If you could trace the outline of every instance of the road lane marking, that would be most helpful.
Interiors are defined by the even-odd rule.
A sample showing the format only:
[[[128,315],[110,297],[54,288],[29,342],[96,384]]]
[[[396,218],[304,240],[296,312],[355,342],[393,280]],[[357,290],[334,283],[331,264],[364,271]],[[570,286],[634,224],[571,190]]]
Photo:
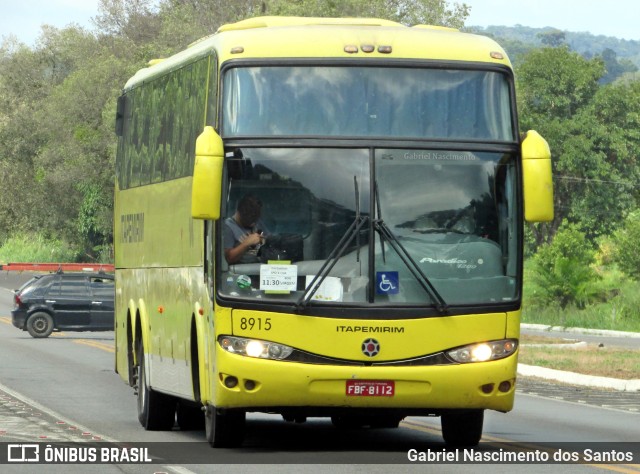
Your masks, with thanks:
[[[0,383],[0,390],[17,400],[36,409],[41,412],[57,420],[65,422],[67,426],[72,426],[76,429],[82,432],[90,433],[95,437],[99,437],[100,440],[114,443],[118,442],[115,439],[99,434],[84,426],[77,423],[49,408],[23,395]]]
[[[177,474],[196,474],[192,471],[184,467],[180,466],[170,465],[168,465],[163,467]]]
[[[115,353],[115,349],[113,345],[111,345],[97,341],[85,339],[78,339],[73,341],[74,343],[88,346],[97,348],[106,352]]]

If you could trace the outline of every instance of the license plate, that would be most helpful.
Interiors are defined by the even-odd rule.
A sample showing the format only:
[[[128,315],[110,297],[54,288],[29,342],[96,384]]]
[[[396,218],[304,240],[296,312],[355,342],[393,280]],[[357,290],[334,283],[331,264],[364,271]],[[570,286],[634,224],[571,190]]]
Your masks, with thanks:
[[[352,379],[346,381],[346,396],[386,397],[390,397],[394,396],[395,390],[395,381],[364,380],[350,380]]]

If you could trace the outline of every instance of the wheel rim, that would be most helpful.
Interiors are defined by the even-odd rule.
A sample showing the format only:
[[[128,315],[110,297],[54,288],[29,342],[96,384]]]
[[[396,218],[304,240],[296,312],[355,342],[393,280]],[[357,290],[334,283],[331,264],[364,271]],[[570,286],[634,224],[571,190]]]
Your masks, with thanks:
[[[48,328],[48,324],[45,318],[41,317],[39,317],[34,320],[33,327],[34,331],[40,334],[46,332],[47,328]]]

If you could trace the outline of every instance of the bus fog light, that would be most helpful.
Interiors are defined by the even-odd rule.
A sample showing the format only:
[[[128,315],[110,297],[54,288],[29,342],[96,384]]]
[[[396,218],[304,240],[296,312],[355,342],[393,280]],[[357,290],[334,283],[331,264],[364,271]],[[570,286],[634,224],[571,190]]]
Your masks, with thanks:
[[[244,382],[244,386],[246,390],[251,391],[255,389],[257,384],[256,383],[255,381],[251,380],[247,380]]]
[[[509,381],[504,381],[499,384],[498,389],[500,392],[505,393],[509,392],[512,386],[511,382]]]
[[[235,388],[238,384],[238,379],[234,376],[229,376],[224,379],[224,385],[228,388]]]
[[[481,386],[481,391],[485,394],[491,394],[494,388],[494,384],[492,383],[488,383],[490,384],[485,384]]]

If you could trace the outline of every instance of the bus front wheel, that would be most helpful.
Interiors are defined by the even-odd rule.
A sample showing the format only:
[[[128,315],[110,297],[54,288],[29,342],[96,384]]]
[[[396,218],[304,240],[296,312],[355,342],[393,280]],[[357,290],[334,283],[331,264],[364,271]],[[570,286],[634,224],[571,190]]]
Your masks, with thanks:
[[[175,424],[176,410],[176,402],[173,397],[157,392],[148,386],[146,379],[147,365],[145,360],[143,347],[140,343],[138,353],[138,359],[137,374],[135,374],[137,394],[137,408],[139,421],[144,428],[150,431],[163,430],[171,430]]]
[[[476,446],[479,442],[482,436],[483,424],[484,410],[473,410],[459,413],[454,413],[442,414],[441,419],[442,434],[446,444],[450,446],[456,446],[460,447],[469,446]]]
[[[224,411],[217,409],[213,406],[207,406],[205,412],[205,430],[207,440],[212,447],[217,448],[228,448],[239,447],[242,443],[244,439],[246,418],[246,413],[243,411]]]

